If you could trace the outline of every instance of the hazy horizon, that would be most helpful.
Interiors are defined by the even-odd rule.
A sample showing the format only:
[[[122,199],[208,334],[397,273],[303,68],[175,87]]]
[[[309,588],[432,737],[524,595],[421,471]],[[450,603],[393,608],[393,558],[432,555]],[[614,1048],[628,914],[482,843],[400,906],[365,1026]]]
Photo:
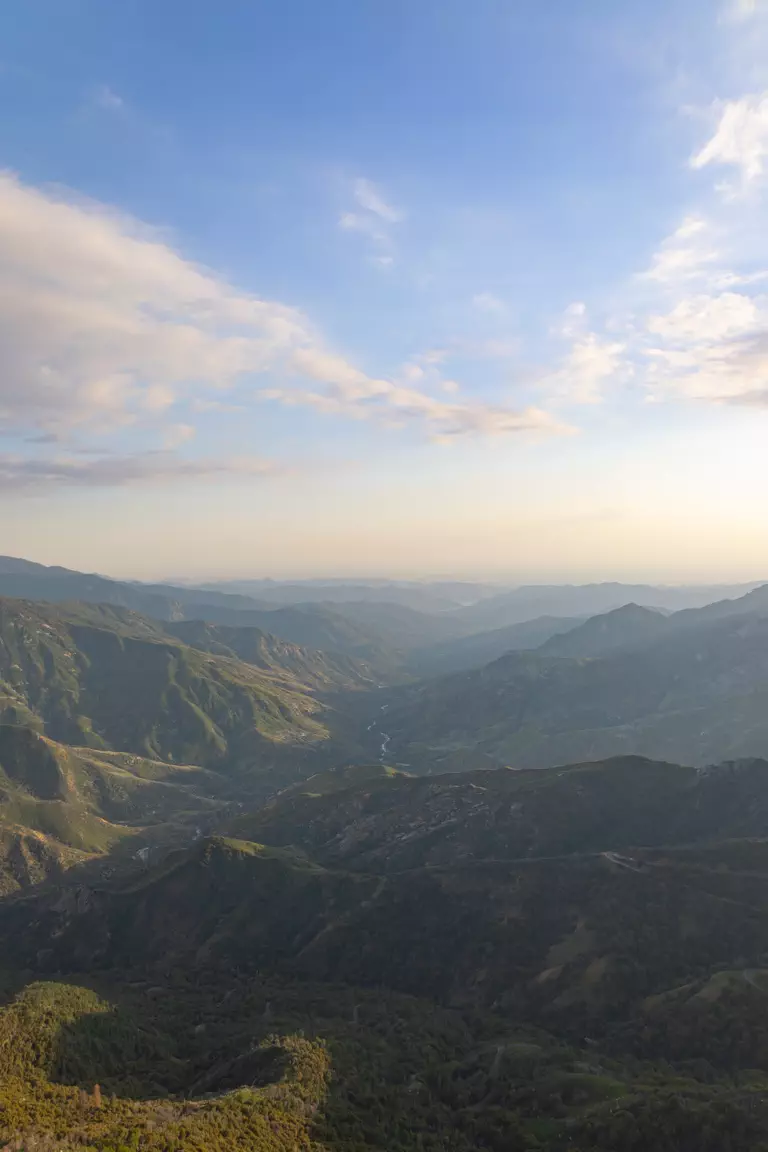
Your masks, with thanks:
[[[185,571],[149,570],[142,573],[108,566],[92,567],[43,552],[36,555],[13,555],[13,559],[21,559],[53,567],[58,566],[81,572],[101,575],[111,579],[173,585],[271,580],[276,583],[306,582],[351,583],[358,582],[407,583],[421,584],[449,582],[487,584],[507,588],[528,585],[575,585],[616,583],[628,585],[650,584],[662,587],[733,586],[768,584],[768,575],[759,576],[754,573],[727,575],[695,573],[689,578],[677,578],[656,573],[631,571],[615,573],[588,570],[584,572],[540,571],[523,572],[464,569],[446,570],[384,570],[366,567],[342,569],[334,568],[324,569],[268,570],[257,566],[239,571],[204,569],[194,572]]]

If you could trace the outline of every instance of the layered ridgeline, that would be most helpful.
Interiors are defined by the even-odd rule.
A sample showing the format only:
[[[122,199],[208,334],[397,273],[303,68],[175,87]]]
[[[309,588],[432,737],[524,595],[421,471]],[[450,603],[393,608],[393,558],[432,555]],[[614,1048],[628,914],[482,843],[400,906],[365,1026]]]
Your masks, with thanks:
[[[454,1005],[501,1009],[517,1020],[552,1025],[572,1036],[612,1034],[644,1012],[648,1000],[687,985],[704,987],[720,973],[738,971],[737,989],[754,1002],[754,975],[768,964],[768,761],[744,761],[701,772],[676,765],[626,758],[544,772],[492,772],[419,779],[368,768],[358,784],[353,770],[298,786],[250,816],[236,817],[223,834],[174,853],[145,873],[9,904],[0,913],[0,925],[16,956],[46,971],[182,970],[197,965],[390,988]]]
[[[159,621],[205,621],[237,627],[256,627],[297,645],[346,654],[368,662],[375,679],[391,683],[408,675],[432,675],[484,664],[511,650],[534,649],[555,633],[564,632],[590,616],[610,611],[631,602],[666,611],[693,608],[743,594],[755,585],[673,588],[645,585],[598,584],[579,586],[535,586],[499,591],[488,585],[444,582],[415,584],[381,581],[364,584],[341,581],[294,584],[265,581],[238,581],[200,587],[128,582],[0,556],[0,595],[57,603],[79,601],[129,609]]]
[[[367,668],[349,657],[303,649],[255,629],[194,623],[162,624],[123,609],[84,605],[56,606],[0,599],[0,889],[34,882],[130,838],[132,854],[145,843],[174,842],[209,827],[209,818],[226,803],[259,798],[355,748],[347,742],[340,718],[326,703],[326,694],[368,686]]]
[[[360,599],[362,589],[353,585],[335,589],[338,596],[328,603],[320,597],[329,589],[307,585],[305,604],[289,597],[286,604],[213,589],[131,583],[0,556],[0,596],[55,603],[81,602],[127,609],[162,622],[204,621],[235,628],[258,628],[293,644],[345,655],[367,662],[376,677],[390,679],[403,675],[407,651],[467,634],[475,629],[452,610],[419,611],[405,603],[386,601],[387,589],[376,590],[376,600]],[[428,595],[415,594],[406,598],[431,603]],[[437,604],[446,607],[438,596]]]
[[[64,743],[133,752],[175,762],[211,765],[252,753],[261,744],[308,744],[328,738],[317,691],[365,683],[365,670],[351,661],[301,649],[248,629],[240,630],[193,626],[175,633],[144,617],[123,610],[81,605],[55,607],[16,600],[1,600],[0,605],[0,721],[31,726]]]
[[[27,984],[0,1017],[0,1096],[5,1104],[3,1137],[25,1130],[70,1136],[79,1146],[232,1149],[441,1150],[510,1149],[750,1152],[768,1147],[768,1030],[765,1013],[768,973],[768,762],[753,760],[706,771],[627,758],[545,772],[490,772],[416,780],[381,768],[324,773],[202,841],[137,876],[28,896],[0,906],[0,934],[8,961],[29,966],[40,983]]]
[[[740,600],[667,617],[633,605],[590,620],[563,635],[550,637],[537,651],[511,653],[482,668],[426,682],[390,696],[387,715],[388,757],[417,771],[441,771],[477,766],[541,767],[626,753],[698,764],[729,758],[764,755],[768,749],[768,593],[761,589]]]

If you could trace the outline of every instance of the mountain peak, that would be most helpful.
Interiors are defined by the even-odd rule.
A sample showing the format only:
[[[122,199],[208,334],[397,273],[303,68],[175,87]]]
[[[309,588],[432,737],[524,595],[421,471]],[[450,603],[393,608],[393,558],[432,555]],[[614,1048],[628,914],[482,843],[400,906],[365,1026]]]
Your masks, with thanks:
[[[591,617],[581,625],[563,635],[558,635],[545,642],[538,650],[542,655],[581,658],[600,656],[620,648],[631,647],[655,639],[667,624],[667,617],[658,610],[631,602],[605,613]]]

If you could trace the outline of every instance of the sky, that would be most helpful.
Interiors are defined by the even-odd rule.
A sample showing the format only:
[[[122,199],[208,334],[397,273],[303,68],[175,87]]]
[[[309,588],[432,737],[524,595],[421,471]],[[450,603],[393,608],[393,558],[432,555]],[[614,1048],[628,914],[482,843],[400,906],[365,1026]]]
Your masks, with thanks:
[[[5,0],[0,18],[0,553],[135,578],[353,575],[482,577],[509,581],[651,579],[672,582],[768,578],[768,0],[297,0]]]

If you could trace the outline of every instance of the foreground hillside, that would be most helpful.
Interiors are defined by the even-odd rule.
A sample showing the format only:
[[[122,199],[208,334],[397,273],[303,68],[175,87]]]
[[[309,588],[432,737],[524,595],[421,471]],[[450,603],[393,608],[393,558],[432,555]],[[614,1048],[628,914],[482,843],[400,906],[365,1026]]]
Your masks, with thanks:
[[[706,772],[631,758],[544,772],[494,772],[416,779],[379,767],[321,773],[250,815],[229,819],[229,834],[203,838],[141,873],[64,884],[0,903],[1,956],[9,977],[6,1008],[0,1014],[0,1136],[48,1135],[86,1148],[369,1150],[597,1150],[745,1152],[768,1148],[768,1034],[764,1014],[768,967],[768,761],[733,763]]]
[[[742,1085],[713,1075],[706,1084],[687,1073],[649,1062],[629,1061],[568,1046],[542,1030],[512,1027],[490,1014],[482,1018],[393,993],[271,979],[212,978],[204,973],[193,982],[170,979],[151,986],[136,979],[127,987],[104,981],[37,982],[23,987],[0,1015],[0,1090],[4,1102],[0,1131],[5,1138],[23,1135],[22,1147],[117,1152],[126,1148],[212,1152],[446,1152],[515,1152],[642,1149],[657,1152],[765,1151],[765,1079],[756,1071]]]

